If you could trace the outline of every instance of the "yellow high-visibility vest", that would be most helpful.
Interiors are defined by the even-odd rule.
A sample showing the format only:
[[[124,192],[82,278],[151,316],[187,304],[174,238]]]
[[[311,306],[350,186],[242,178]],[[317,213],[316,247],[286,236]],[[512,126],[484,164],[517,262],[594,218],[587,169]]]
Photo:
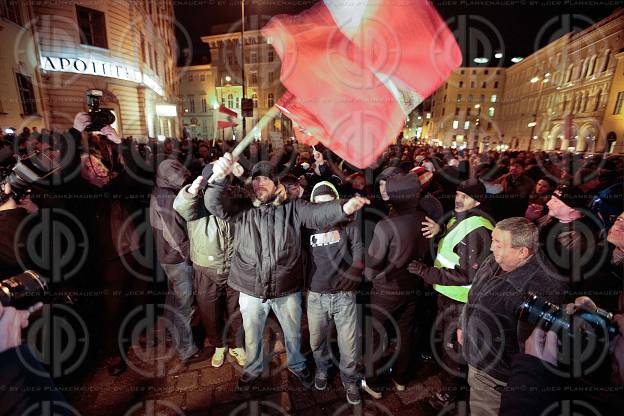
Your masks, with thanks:
[[[461,241],[470,233],[480,227],[484,227],[492,232],[494,228],[493,224],[486,218],[479,216],[474,216],[463,220],[457,224],[457,220],[454,216],[447,224],[448,233],[443,237],[438,246],[438,252],[433,266],[439,269],[445,268],[454,269],[459,263],[459,257],[454,251],[455,246]],[[463,303],[467,302],[469,292],[471,285],[467,285],[447,286],[434,284],[433,287],[436,291],[452,299]]]

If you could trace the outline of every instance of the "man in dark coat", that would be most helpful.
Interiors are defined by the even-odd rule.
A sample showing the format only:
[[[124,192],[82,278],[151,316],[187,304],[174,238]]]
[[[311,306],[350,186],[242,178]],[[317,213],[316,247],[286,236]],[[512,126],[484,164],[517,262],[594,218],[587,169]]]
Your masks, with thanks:
[[[198,349],[194,342],[190,325],[192,314],[193,288],[192,268],[189,260],[190,252],[190,244],[187,232],[186,223],[181,215],[174,210],[173,204],[176,196],[190,176],[190,172],[176,159],[167,159],[158,165],[156,184],[150,200],[150,221],[154,234],[157,258],[166,275],[169,290],[168,307],[165,316],[172,320],[176,335],[176,347],[178,355],[182,362],[188,363],[201,359]]]
[[[234,223],[234,244],[236,249],[233,255],[228,283],[234,289],[240,291],[239,302],[245,334],[246,365],[237,386],[238,390],[247,391],[263,371],[263,332],[268,314],[273,309],[283,329],[289,369],[308,389],[314,382],[300,351],[301,337],[301,293],[303,278],[301,235],[303,227],[317,229],[344,221],[370,201],[357,197],[346,201],[334,201],[319,205],[310,204],[302,200],[287,201],[283,186],[278,186],[274,167],[268,162],[259,162],[251,170],[254,198],[253,202],[246,198],[231,198],[222,179],[207,187],[205,194],[205,205],[213,215]],[[231,172],[234,162],[231,154],[227,153],[215,163],[213,171],[217,178],[224,178]]]
[[[537,227],[524,217],[514,217],[498,222],[492,234],[492,253],[478,269],[460,320],[461,336],[464,356],[469,366],[468,381],[470,388],[470,406],[472,415],[497,416],[500,404],[501,392],[509,379],[512,356],[520,351],[520,346],[528,336],[528,331],[524,331],[518,320],[517,311],[529,291],[554,304],[562,304],[565,299],[567,283],[551,275],[548,269],[543,266],[546,261],[539,251]]]
[[[420,182],[417,176],[401,174],[388,175],[388,171],[394,168],[388,168],[382,174],[383,179],[379,182],[381,198],[392,206],[389,216],[377,223],[368,251],[365,273],[366,278],[372,282],[373,286],[371,293],[371,323],[375,322],[383,326],[394,320],[397,325],[398,342],[393,361],[383,366],[374,356],[380,349],[382,337],[386,334],[373,333],[370,325],[365,336],[372,344],[368,343],[366,357],[367,379],[363,386],[364,390],[374,398],[381,398],[380,372],[392,368],[393,382],[397,390],[402,391],[409,380],[413,353],[412,341],[416,319],[417,295],[423,286],[408,272],[407,267],[411,260],[424,257],[428,250],[426,238],[414,234],[414,230],[419,228],[427,215],[420,207]]]

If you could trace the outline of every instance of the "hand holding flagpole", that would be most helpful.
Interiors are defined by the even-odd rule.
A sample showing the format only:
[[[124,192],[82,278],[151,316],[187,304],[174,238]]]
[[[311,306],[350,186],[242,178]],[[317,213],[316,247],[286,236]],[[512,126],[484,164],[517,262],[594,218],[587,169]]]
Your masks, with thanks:
[[[221,159],[215,163],[214,171],[213,175],[209,178],[208,183],[213,183],[224,178],[228,174],[233,164],[243,152],[254,140],[254,133],[256,129],[261,130],[265,127],[276,117],[280,114],[280,110],[274,106],[261,118],[256,126],[248,132],[241,142],[237,145],[230,155],[226,153],[223,157],[227,159],[229,158],[231,162],[228,171],[226,164],[220,164]]]

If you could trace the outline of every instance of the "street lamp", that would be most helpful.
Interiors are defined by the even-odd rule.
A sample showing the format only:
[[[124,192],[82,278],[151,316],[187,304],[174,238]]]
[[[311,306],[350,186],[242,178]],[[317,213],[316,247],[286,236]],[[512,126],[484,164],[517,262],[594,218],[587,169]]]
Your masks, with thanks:
[[[542,93],[544,84],[549,81],[550,73],[546,73],[543,80],[537,76],[533,77],[529,82],[533,84],[540,81],[540,85],[536,104],[534,107],[533,120],[527,124],[531,129],[528,144],[527,151],[531,150],[532,141],[538,137],[534,135],[534,131],[537,124],[536,122],[537,118],[537,112],[539,111],[539,107]]]

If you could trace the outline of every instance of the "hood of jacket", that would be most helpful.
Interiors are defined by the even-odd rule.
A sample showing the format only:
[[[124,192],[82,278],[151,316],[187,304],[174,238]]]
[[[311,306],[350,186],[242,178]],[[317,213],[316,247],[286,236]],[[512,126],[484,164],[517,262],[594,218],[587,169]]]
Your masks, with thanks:
[[[167,159],[160,163],[157,170],[156,185],[161,188],[169,188],[178,191],[182,188],[191,175],[190,171],[180,162],[176,159]]]

